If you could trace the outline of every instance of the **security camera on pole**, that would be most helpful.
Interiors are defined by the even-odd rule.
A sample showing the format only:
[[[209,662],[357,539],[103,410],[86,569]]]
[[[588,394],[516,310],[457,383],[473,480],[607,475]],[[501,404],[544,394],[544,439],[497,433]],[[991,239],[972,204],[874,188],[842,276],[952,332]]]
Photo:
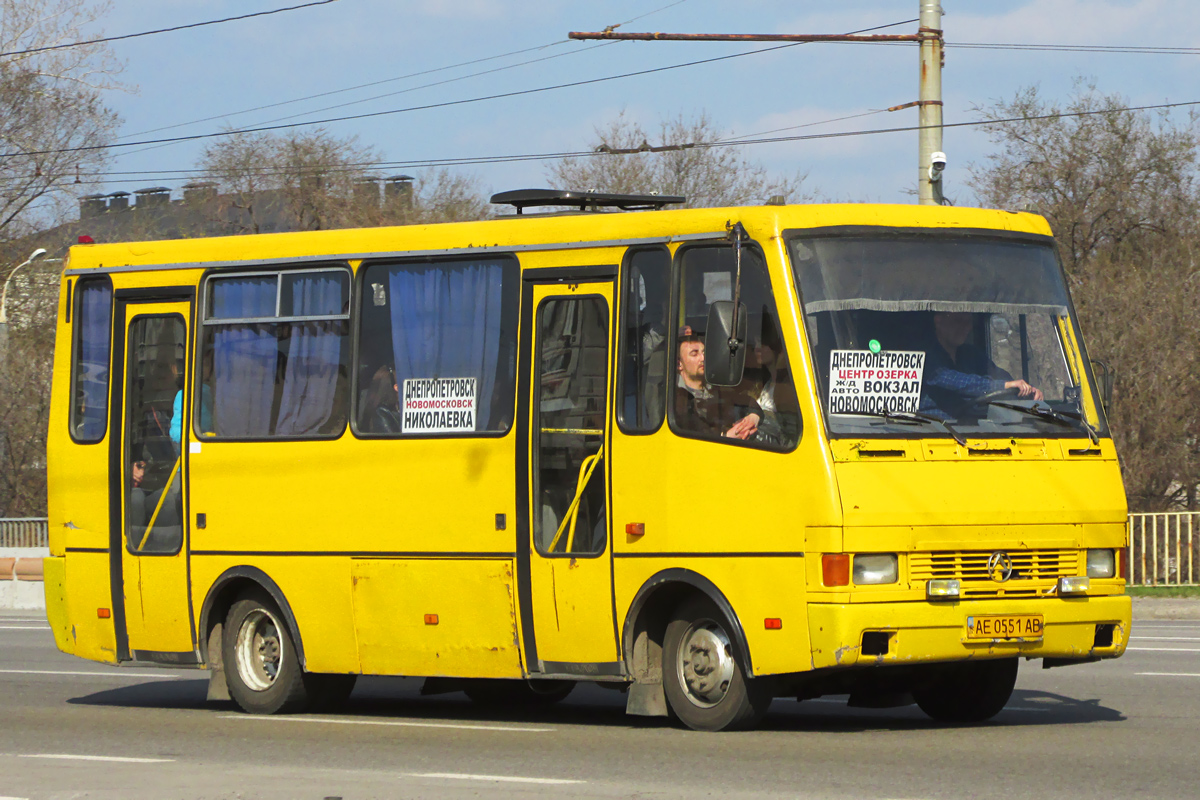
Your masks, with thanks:
[[[941,77],[943,50],[943,33],[941,27],[942,8],[939,0],[921,0],[919,20],[920,54],[919,107],[919,142],[918,203],[925,205],[937,205],[943,202],[942,177],[947,161],[946,156],[942,149],[942,118]]]

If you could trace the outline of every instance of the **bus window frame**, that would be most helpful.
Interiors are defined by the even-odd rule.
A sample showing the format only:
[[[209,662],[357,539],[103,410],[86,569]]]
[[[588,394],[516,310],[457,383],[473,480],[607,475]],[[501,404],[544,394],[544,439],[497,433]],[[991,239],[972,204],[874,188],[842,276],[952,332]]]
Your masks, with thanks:
[[[128,334],[134,323],[144,319],[178,319],[184,327],[184,368],[181,376],[186,384],[182,392],[187,395],[187,384],[191,370],[190,358],[195,354],[187,352],[187,344],[192,338],[188,325],[187,315],[178,311],[165,312],[139,313],[131,311],[127,305],[123,326],[123,380],[121,412],[122,422],[120,498],[122,526],[121,536],[125,541],[124,549],[130,555],[136,557],[175,557],[184,549],[184,541],[189,534],[188,513],[181,514],[181,532],[178,546],[172,551],[145,551],[132,549],[129,534],[128,509],[128,495],[133,486],[126,484],[126,471],[133,463],[129,449],[132,438],[130,427],[133,421],[129,414],[129,399],[132,395],[134,374],[129,368],[132,343]],[[190,485],[190,473],[188,469],[188,438],[182,429],[179,444],[180,490],[183,508],[187,508]],[[163,488],[164,493],[171,486],[169,481]]]
[[[73,306],[68,320],[64,323],[72,326],[71,336],[72,340],[70,378],[69,411],[67,418],[68,433],[72,442],[78,445],[89,445],[100,444],[106,440],[110,426],[113,353],[113,343],[114,321],[116,306],[116,292],[110,274],[102,274],[94,276],[82,276],[74,281],[74,291],[71,293],[71,283],[68,283],[68,292],[74,296],[69,299]],[[75,394],[77,386],[79,363],[82,343],[83,327],[78,324],[81,309],[82,295],[79,290],[79,284],[93,281],[101,282],[107,285],[110,299],[109,312],[108,364],[106,374],[104,395],[105,399],[104,428],[99,437],[95,439],[81,439],[76,436],[76,401]]]
[[[622,260],[616,287],[617,318],[619,327],[616,333],[617,344],[611,361],[615,358],[615,376],[613,398],[614,416],[618,430],[627,436],[646,436],[655,434],[667,425],[672,385],[671,375],[678,373],[670,364],[671,320],[673,316],[673,256],[665,244],[628,247]],[[626,283],[634,256],[644,252],[664,252],[667,257],[668,296],[667,301],[667,369],[661,398],[664,404],[664,413],[654,429],[636,429],[627,426],[624,417],[624,382],[629,371],[625,366],[624,354],[627,343],[627,323],[632,293],[626,293]]]
[[[1096,426],[1102,438],[1111,438],[1112,434],[1080,325],[1066,270],[1057,248],[1057,243],[1052,235],[995,228],[966,228],[869,225],[840,225],[808,228],[786,228],[779,233],[787,259],[786,270],[790,273],[796,296],[802,334],[801,343],[806,359],[811,362],[813,357],[806,317],[803,290],[792,259],[791,245],[793,241],[803,239],[874,236],[988,239],[996,241],[1024,243],[1048,247],[1056,260],[1060,277],[1066,290],[1066,305],[1074,346],[1079,354],[1082,383],[1087,382],[1086,390],[1100,424]],[[829,415],[821,399],[827,388],[821,383],[819,370],[814,362],[813,367],[813,389],[826,436],[832,439],[859,438],[913,440],[908,433],[836,434],[832,432]],[[1048,431],[1037,434],[1037,438],[1052,439],[1078,438],[1083,432],[1064,429],[1060,431]],[[983,436],[972,432],[970,436],[985,439],[1005,439],[1007,435]],[[1059,342],[1070,365],[1067,343],[1059,336]],[[928,431],[939,438],[950,438],[949,433]]]
[[[353,324],[351,354],[349,429],[354,438],[365,441],[378,440],[410,440],[501,439],[509,435],[516,427],[516,416],[519,404],[517,398],[520,375],[520,331],[522,292],[521,288],[526,270],[515,253],[504,251],[473,256],[454,255],[397,257],[393,255],[361,260],[353,278],[358,301],[352,300]],[[515,267],[512,289],[505,288],[515,296],[511,319],[503,319],[504,324],[510,323],[514,345],[514,360],[511,391],[512,396],[511,417],[505,430],[452,433],[446,432],[429,434],[377,433],[361,430],[358,424],[360,397],[359,366],[362,329],[362,316],[361,307],[368,295],[365,289],[366,273],[369,267],[411,264],[426,264],[436,266],[444,264],[461,264],[474,257],[489,258],[510,261]],[[505,311],[502,306],[502,319]]]
[[[606,401],[609,405],[605,413],[606,426],[601,447],[605,457],[600,461],[605,483],[606,521],[606,536],[603,550],[595,552],[547,552],[542,549],[537,539],[534,518],[530,519],[529,534],[534,548],[541,557],[547,559],[575,558],[582,559],[598,559],[610,551],[615,533],[613,529],[611,463],[611,429],[614,398],[611,388],[606,388]],[[614,339],[612,304],[601,294],[590,293],[586,294],[553,295],[544,298],[532,309],[532,323],[530,336],[531,356],[529,365],[532,387],[529,400],[531,411],[540,400],[542,371],[533,369],[538,360],[538,345],[540,341],[540,312],[549,302],[569,300],[599,299],[608,309],[610,329],[608,339],[609,354],[606,363],[606,387],[612,387],[612,351]],[[541,487],[536,476],[540,474],[540,460],[541,448],[529,446],[529,497],[524,501],[531,503]],[[535,432],[531,426],[531,435]]]
[[[345,424],[335,433],[318,435],[312,434],[282,436],[278,435],[251,437],[224,436],[202,433],[200,427],[202,372],[205,352],[205,338],[208,327],[239,324],[289,324],[299,322],[330,322],[345,321],[350,328],[347,335],[352,339],[351,352],[353,348],[354,324],[354,272],[347,260],[306,261],[303,266],[291,269],[285,267],[267,268],[259,270],[243,267],[233,270],[212,267],[203,273],[198,284],[199,299],[195,329],[191,370],[195,373],[192,388],[192,409],[191,422],[194,441],[202,443],[217,442],[261,443],[283,441],[335,441],[343,437],[347,429]],[[276,314],[281,308],[282,275],[326,272],[341,271],[348,274],[347,295],[347,313],[336,315],[302,315],[243,318],[209,318],[209,284],[214,279],[276,276]]]
[[[799,393],[797,389],[797,413],[800,418],[800,426],[795,442],[790,446],[776,446],[717,435],[703,435],[681,430],[677,424],[675,410],[678,378],[668,378],[667,406],[665,415],[672,433],[681,438],[741,447],[764,452],[783,454],[792,453],[798,448],[804,436],[803,417]],[[727,247],[732,250],[732,242],[710,240],[684,244],[677,249],[672,261],[671,282],[671,294],[668,337],[670,345],[668,356],[674,355],[676,364],[670,368],[670,375],[678,377],[679,320],[683,272],[683,263],[687,253],[694,249]],[[779,321],[781,339],[783,339],[783,323],[771,278],[770,264],[761,245],[752,238],[742,244],[742,248],[749,248],[761,258],[776,317]],[[788,362],[794,386],[796,382],[796,368],[794,359],[789,352]],[[786,339],[783,343],[786,352]]]

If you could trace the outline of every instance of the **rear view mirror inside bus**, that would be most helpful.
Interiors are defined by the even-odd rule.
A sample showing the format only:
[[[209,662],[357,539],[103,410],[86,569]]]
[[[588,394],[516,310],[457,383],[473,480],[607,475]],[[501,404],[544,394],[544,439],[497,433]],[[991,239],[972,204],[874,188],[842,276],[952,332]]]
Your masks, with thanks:
[[[745,303],[738,303],[736,319],[737,332],[734,336],[734,303],[730,301],[715,301],[710,305],[705,336],[705,377],[709,384],[719,386],[737,386],[743,378],[746,356],[747,328],[747,309]]]

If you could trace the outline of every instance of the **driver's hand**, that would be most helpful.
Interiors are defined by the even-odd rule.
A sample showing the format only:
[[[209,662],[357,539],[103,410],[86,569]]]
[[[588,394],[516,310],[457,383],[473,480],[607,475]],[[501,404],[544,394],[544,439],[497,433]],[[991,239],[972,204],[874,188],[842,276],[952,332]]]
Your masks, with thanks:
[[[1040,401],[1044,399],[1044,395],[1042,391],[1021,379],[1005,382],[1005,388],[1017,388],[1020,397],[1032,397],[1033,400]]]
[[[751,413],[733,425],[725,434],[726,437],[745,440],[754,434],[757,430],[760,419],[759,415],[755,413]]]

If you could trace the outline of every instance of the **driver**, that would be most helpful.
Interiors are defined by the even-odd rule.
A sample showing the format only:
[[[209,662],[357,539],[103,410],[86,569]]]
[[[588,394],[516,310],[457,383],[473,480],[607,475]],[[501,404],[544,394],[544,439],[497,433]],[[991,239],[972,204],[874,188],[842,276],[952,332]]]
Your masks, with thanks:
[[[704,339],[686,326],[680,334],[677,366],[678,372],[675,422],[682,430],[695,433],[721,436],[746,440],[754,435],[763,416],[762,409],[754,399],[736,387],[710,387],[705,379]]]
[[[972,330],[973,314],[968,312],[933,312],[934,341],[927,346],[920,410],[939,416],[960,417],[970,406],[972,400],[989,393],[1006,389],[1015,389],[1017,396],[1040,401],[1044,396],[1042,391],[1021,379],[1016,379],[994,364],[983,350],[975,345],[966,343]]]

